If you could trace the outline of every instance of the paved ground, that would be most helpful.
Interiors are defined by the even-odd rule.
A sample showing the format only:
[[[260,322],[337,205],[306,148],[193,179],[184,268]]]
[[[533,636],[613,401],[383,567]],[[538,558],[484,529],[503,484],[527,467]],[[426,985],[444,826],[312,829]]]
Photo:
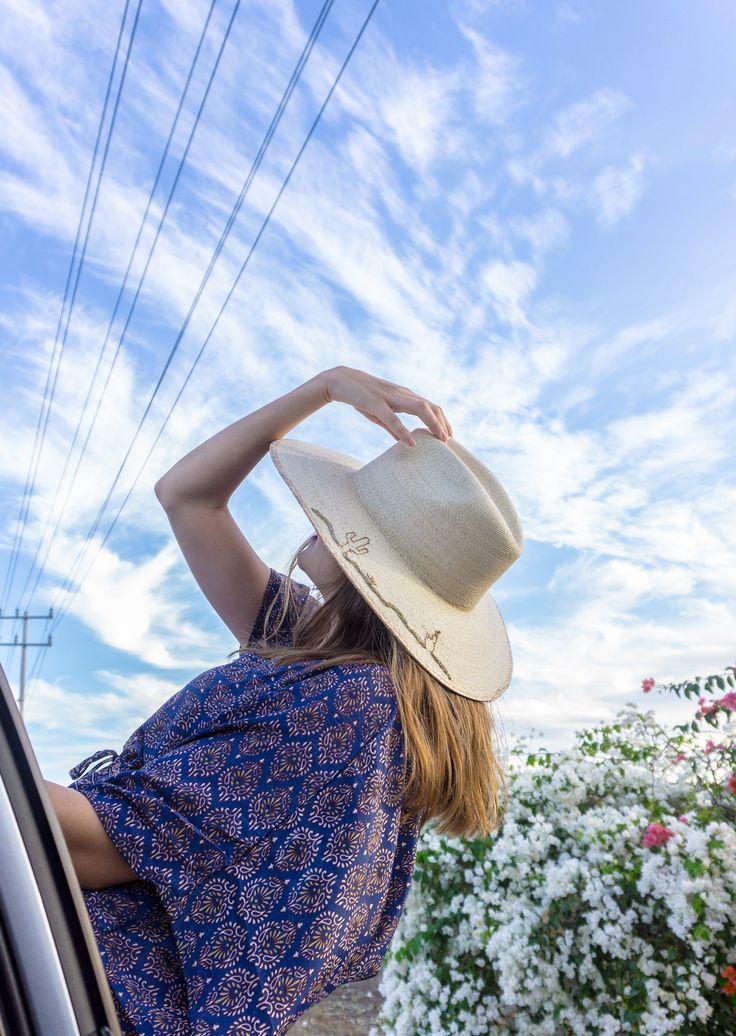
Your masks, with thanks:
[[[308,1036],[366,1036],[379,1011],[382,999],[378,991],[382,972],[374,977],[361,982],[349,983],[339,987],[321,1002],[309,1009],[288,1031],[288,1036],[298,1036],[302,1033]]]

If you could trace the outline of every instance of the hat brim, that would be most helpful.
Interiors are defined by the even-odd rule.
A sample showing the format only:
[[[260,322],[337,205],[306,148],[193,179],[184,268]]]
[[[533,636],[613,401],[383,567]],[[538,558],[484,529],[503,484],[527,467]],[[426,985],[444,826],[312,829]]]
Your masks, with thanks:
[[[475,700],[492,701],[501,695],[511,683],[513,660],[505,623],[491,594],[486,592],[471,611],[451,606],[419,579],[399,554],[394,551],[358,497],[352,475],[364,462],[333,449],[284,437],[270,444],[271,460],[307,516],[324,545],[365,600],[412,655],[433,677],[451,690]],[[362,538],[367,536],[371,547],[365,554],[360,552]]]

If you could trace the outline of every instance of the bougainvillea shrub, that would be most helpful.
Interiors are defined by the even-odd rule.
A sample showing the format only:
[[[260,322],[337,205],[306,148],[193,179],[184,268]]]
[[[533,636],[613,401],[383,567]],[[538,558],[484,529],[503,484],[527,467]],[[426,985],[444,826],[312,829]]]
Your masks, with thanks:
[[[655,721],[653,713],[628,704],[611,722],[579,733],[571,750],[530,752],[523,742],[510,752],[508,791],[500,828],[488,838],[470,839],[439,836],[430,822],[421,833],[413,884],[388,954],[381,983],[382,1009],[369,1036],[430,1036],[513,1033],[541,1036],[612,1036],[619,1033],[730,1036],[736,1035],[736,743],[731,735],[736,699],[733,666],[724,675],[659,688],[700,700],[693,720],[667,731]],[[721,736],[702,741],[706,724]],[[657,684],[648,677],[641,690],[649,695]]]

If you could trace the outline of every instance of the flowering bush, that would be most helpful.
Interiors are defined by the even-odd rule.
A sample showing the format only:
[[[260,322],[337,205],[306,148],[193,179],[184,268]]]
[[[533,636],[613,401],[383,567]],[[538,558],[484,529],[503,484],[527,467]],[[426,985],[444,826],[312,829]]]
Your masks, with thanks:
[[[695,719],[668,734],[648,713],[629,703],[611,723],[577,733],[573,749],[530,753],[525,742],[512,749],[501,828],[488,838],[464,839],[438,835],[431,821],[421,832],[413,883],[387,957],[381,984],[383,1006],[370,1035],[430,1036],[513,1033],[541,1036],[612,1036],[619,1033],[731,1036],[736,1032],[736,741],[701,744],[703,723],[728,733],[734,705],[734,668],[724,675],[661,688],[689,697],[701,695]],[[724,690],[724,696],[707,702],[702,692]],[[656,684],[650,677],[641,686],[649,694]]]

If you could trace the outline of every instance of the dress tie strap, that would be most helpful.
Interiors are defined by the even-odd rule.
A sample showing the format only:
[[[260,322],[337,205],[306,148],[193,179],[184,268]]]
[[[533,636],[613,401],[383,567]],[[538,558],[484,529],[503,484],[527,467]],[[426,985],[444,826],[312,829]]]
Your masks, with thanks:
[[[89,765],[100,759],[95,765],[90,767],[89,773],[96,771],[104,765],[110,765],[118,756],[117,750],[109,749],[101,749],[86,758],[81,762],[73,767],[68,771],[70,776],[75,780],[82,776]],[[106,764],[103,760],[110,756],[109,762]]]

